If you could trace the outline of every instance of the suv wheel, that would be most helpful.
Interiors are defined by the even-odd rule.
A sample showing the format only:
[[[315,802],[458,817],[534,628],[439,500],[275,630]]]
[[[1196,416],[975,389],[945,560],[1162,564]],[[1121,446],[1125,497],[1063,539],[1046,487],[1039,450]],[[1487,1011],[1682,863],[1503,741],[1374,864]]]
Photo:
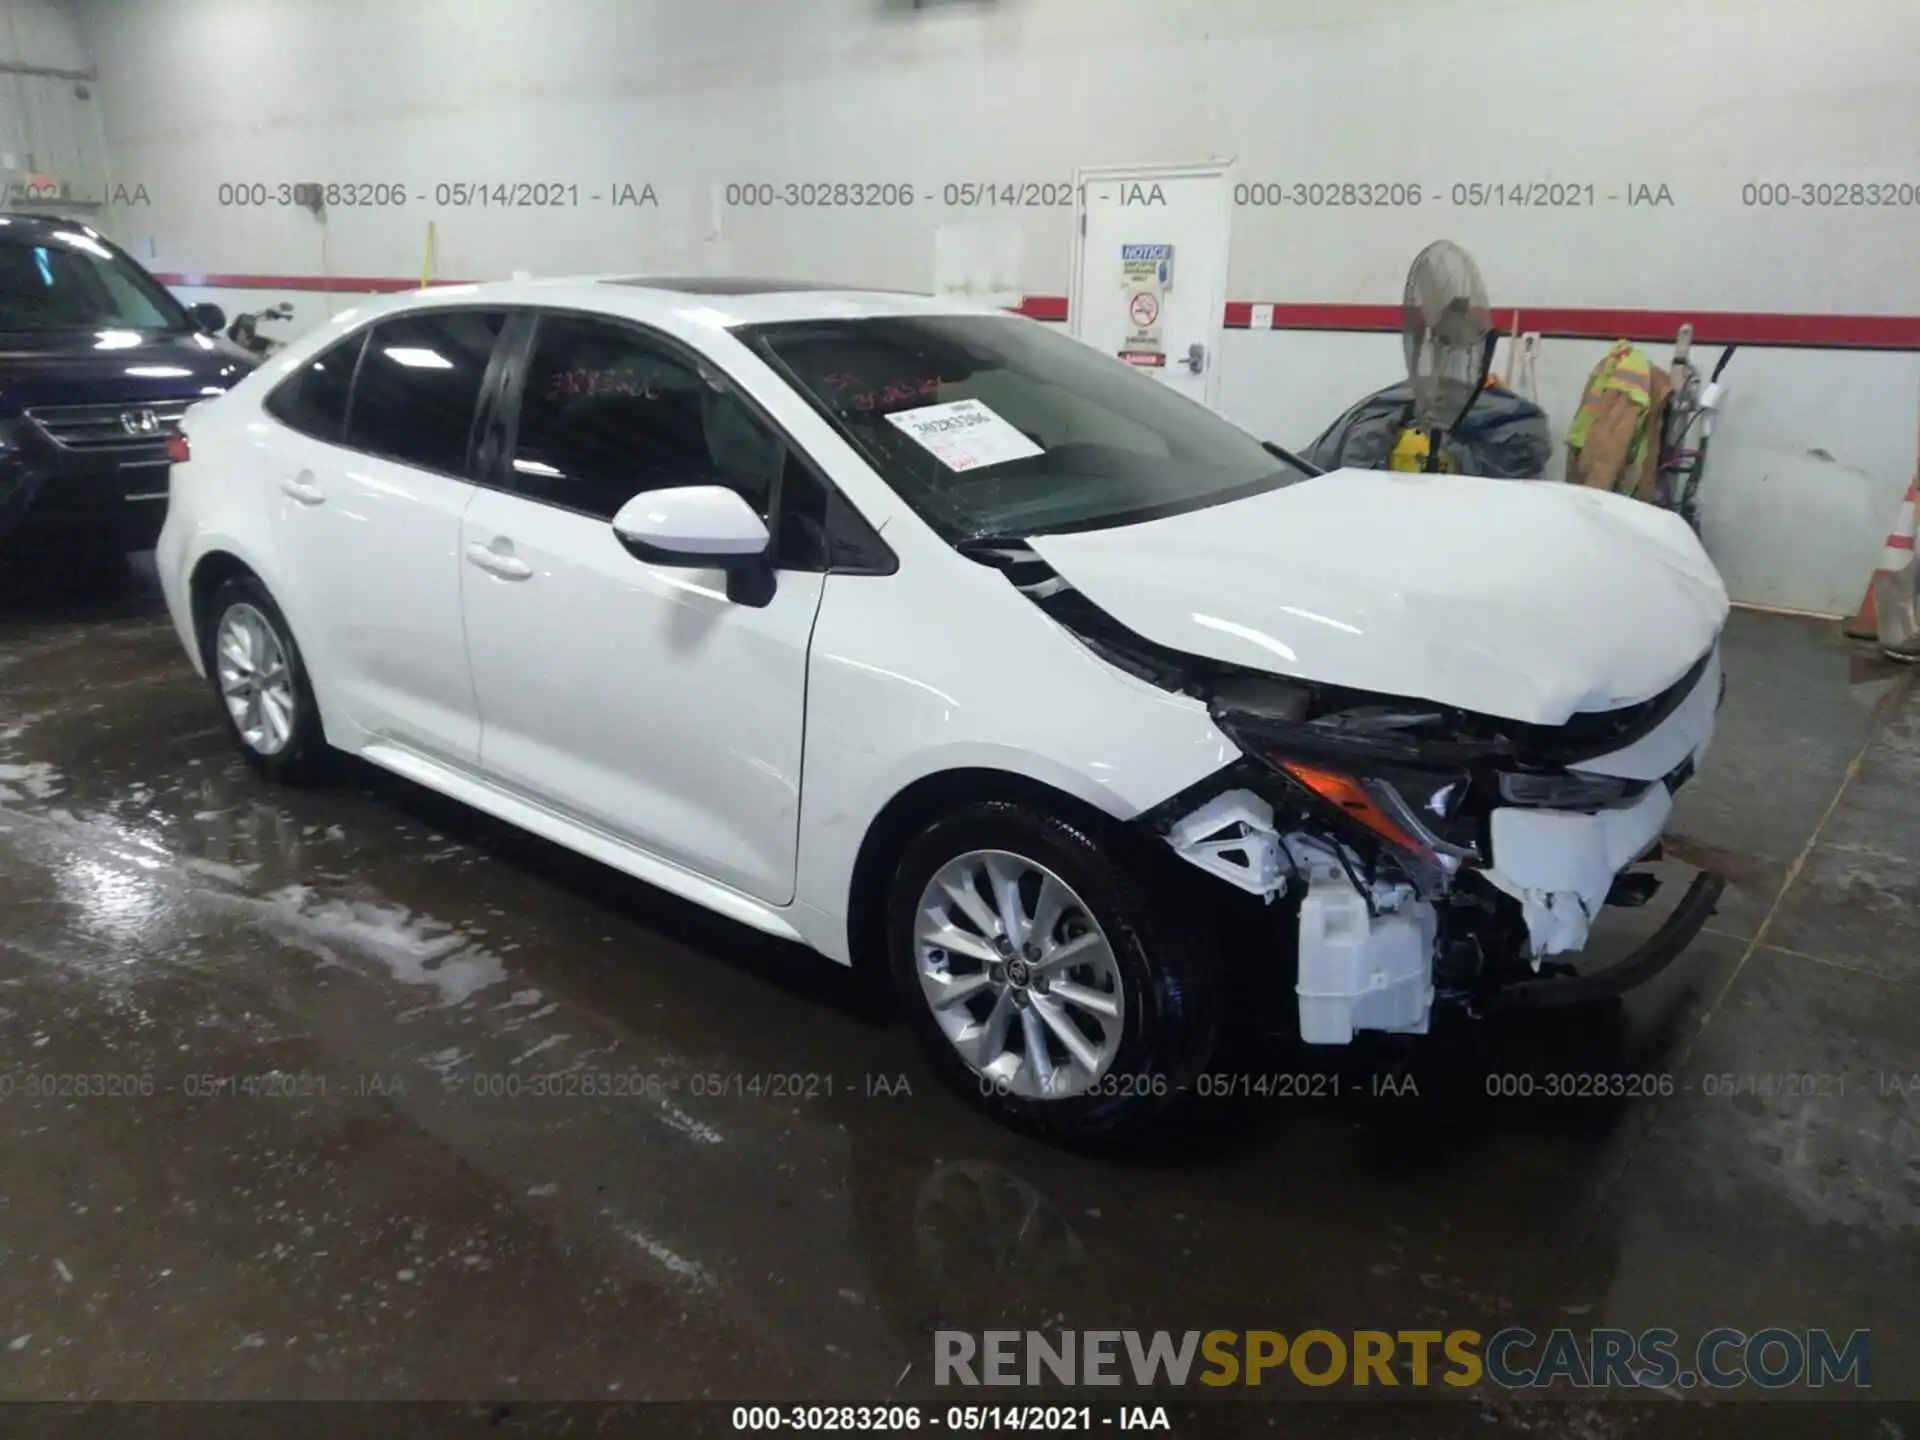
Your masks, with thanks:
[[[203,642],[206,672],[221,703],[228,733],[249,765],[264,777],[283,783],[298,784],[320,778],[328,752],[317,705],[297,646],[278,607],[256,577],[241,574],[222,583],[212,598]]]
[[[88,537],[71,539],[61,537],[52,539],[35,557],[34,570],[44,575],[49,589],[62,598],[72,600],[89,600],[115,595],[125,587],[131,575],[128,553],[110,543],[104,543]]]
[[[932,824],[908,845],[889,892],[888,946],[895,981],[922,1045],[946,1082],[999,1120],[1064,1141],[1094,1141],[1136,1134],[1162,1119],[1185,1095],[1213,1052],[1219,1024],[1218,956],[1193,927],[1169,924],[1146,862],[1125,834],[1103,843],[1076,825],[1029,805],[997,801],[973,804]]]

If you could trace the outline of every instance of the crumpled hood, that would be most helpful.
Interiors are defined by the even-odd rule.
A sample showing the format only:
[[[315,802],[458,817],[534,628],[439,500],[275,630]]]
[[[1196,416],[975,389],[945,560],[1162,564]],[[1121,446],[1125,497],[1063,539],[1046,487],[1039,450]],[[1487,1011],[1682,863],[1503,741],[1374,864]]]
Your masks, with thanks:
[[[1680,678],[1714,642],[1730,610],[1724,586],[1694,534],[1679,517],[1638,501],[1569,484],[1341,469],[1251,498],[1126,527],[1032,538],[1029,546],[1085,597],[1134,632],[1170,648],[1267,672],[1436,703],[1534,724],[1562,725],[1575,713],[1616,709],[1651,698]]]

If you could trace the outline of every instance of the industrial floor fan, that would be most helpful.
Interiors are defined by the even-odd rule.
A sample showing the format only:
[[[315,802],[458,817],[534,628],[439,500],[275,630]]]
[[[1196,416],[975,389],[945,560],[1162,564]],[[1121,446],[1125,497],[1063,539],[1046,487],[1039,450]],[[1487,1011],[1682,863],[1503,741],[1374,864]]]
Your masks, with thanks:
[[[1499,337],[1492,321],[1487,293],[1478,268],[1468,253],[1454,242],[1440,239],[1419,253],[1409,271],[1403,298],[1403,343],[1413,395],[1412,415],[1393,451],[1392,469],[1438,472],[1443,468],[1444,440],[1460,424],[1486,385]]]

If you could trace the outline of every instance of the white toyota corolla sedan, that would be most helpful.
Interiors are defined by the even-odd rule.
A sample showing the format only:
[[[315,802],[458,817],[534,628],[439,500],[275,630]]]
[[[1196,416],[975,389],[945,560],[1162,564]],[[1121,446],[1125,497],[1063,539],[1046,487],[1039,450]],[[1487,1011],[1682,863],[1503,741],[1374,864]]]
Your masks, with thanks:
[[[173,621],[249,764],[273,780],[310,781],[333,751],[357,756],[770,934],[890,971],[936,1068],[1000,1118],[1071,1140],[1114,1137],[1150,1124],[1198,1089],[1237,987],[1277,977],[1303,1041],[1338,1046],[1369,1032],[1425,1034],[1434,1014],[1620,991],[1673,959],[1710,915],[1722,882],[1705,872],[1640,950],[1595,973],[1568,963],[1604,906],[1645,902],[1674,790],[1691,775],[1714,729],[1727,595],[1687,525],[1638,502],[1567,485],[1312,468],[1123,364],[1041,324],[958,302],[773,281],[588,278],[438,288],[339,315],[183,422],[158,563]]]

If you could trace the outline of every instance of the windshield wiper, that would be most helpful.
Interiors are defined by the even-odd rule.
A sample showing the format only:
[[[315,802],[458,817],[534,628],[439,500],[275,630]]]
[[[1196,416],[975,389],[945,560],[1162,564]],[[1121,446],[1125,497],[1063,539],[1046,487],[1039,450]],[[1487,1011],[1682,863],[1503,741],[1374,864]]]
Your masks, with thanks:
[[[1311,476],[1325,474],[1324,470],[1290,451],[1269,440],[1263,440],[1259,443],[1265,451]]]
[[[961,554],[973,559],[979,559],[1002,554],[1008,551],[1027,550],[1027,537],[1023,534],[1007,534],[985,533],[967,536],[954,542],[954,548]]]

